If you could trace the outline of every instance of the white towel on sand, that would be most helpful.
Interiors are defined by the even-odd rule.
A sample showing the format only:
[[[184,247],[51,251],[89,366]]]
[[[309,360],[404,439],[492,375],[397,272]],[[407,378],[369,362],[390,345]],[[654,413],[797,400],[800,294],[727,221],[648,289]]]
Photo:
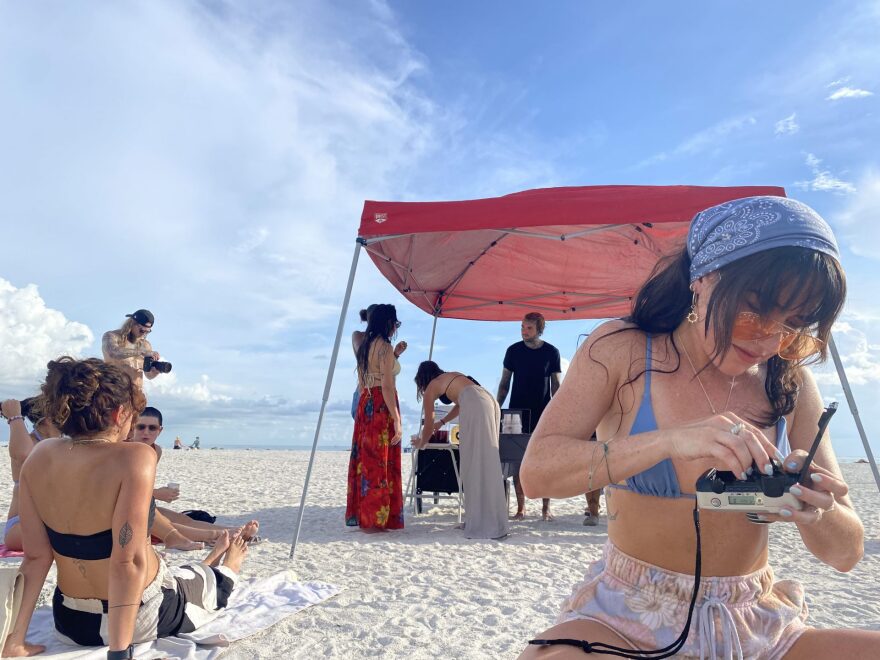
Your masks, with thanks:
[[[282,572],[272,576],[247,582],[241,581],[234,590],[227,606],[218,617],[195,632],[171,638],[165,638],[135,646],[135,655],[139,660],[149,658],[170,658],[188,660],[207,660],[215,658],[232,642],[242,639],[269,627],[291,614],[321,602],[339,593],[340,588],[324,583],[299,583],[293,580],[292,573]],[[38,657],[50,657],[67,660],[105,660],[107,647],[74,647],[60,642],[55,635],[51,607],[45,606],[35,612],[29,631],[28,642],[46,645],[47,651]]]

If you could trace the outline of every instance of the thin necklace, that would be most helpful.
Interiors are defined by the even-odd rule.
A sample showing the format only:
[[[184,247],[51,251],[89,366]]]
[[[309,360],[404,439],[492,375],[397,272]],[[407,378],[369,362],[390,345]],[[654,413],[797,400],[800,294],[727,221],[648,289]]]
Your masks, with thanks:
[[[687,349],[683,341],[682,340],[681,346],[692,369],[695,377],[703,392],[713,415],[718,414],[701,380]],[[736,382],[736,377],[734,376],[731,381],[730,389],[722,412],[728,409],[734,386]]]

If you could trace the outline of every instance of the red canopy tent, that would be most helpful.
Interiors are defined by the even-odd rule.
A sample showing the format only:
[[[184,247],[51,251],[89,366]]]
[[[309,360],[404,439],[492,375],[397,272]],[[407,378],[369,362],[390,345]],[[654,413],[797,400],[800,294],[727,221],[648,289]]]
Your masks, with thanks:
[[[414,305],[434,316],[431,351],[438,317],[501,321],[519,320],[527,311],[539,311],[549,320],[563,319],[610,318],[627,314],[634,294],[660,258],[682,247],[690,220],[698,211],[732,199],[758,195],[786,196],[782,187],[590,186],[530,190],[495,198],[445,202],[365,202],[306,477],[290,557],[294,555],[321,425],[330,390],[360,249],[365,248],[380,271]],[[833,341],[832,353],[880,488],[880,480]]]
[[[596,186],[530,190],[497,198],[452,202],[365,202],[358,236],[381,272],[411,302],[431,315],[474,320],[519,320],[527,311],[540,311],[548,320],[615,317],[627,314],[632,296],[660,257],[682,247],[689,222],[699,210],[733,199],[756,195],[786,195],[783,188],[774,187],[613,186]]]

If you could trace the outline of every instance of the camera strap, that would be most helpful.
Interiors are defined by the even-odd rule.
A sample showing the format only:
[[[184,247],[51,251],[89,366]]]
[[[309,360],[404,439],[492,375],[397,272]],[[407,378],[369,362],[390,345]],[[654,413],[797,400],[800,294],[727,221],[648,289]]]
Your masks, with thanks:
[[[538,639],[528,640],[530,645],[546,646],[563,645],[580,648],[584,653],[590,654],[594,653],[608,655],[637,660],[645,659],[650,660],[657,660],[674,656],[682,648],[688,637],[699,589],[701,576],[701,539],[699,510],[695,504],[693,516],[696,539],[696,551],[693,592],[684,629],[675,641],[663,648],[652,650],[636,650],[619,647],[601,642],[590,642],[586,640],[568,639]]]

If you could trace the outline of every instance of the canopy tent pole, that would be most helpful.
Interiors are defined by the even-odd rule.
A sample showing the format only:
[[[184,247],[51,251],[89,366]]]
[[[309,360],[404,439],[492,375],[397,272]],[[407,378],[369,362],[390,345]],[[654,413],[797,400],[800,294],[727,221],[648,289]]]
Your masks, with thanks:
[[[829,346],[836,369],[847,400],[848,405],[855,422],[869,462],[871,466],[876,484],[880,490],[880,474],[863,426],[860,417],[841,359],[834,340],[833,335],[829,335]]]
[[[361,247],[365,244],[364,239],[358,238],[352,261],[349,277],[344,297],[338,325],[334,347],[332,353],[314,438],[302,492],[298,515],[288,560],[293,560],[296,547],[300,533],[309,483],[312,471],[323,418],[331,387],[341,341],[342,333],[349,304],[360,251]]]
[[[429,361],[432,360],[435,337],[438,317],[438,313],[435,313],[434,316],[431,339],[428,358]]]

